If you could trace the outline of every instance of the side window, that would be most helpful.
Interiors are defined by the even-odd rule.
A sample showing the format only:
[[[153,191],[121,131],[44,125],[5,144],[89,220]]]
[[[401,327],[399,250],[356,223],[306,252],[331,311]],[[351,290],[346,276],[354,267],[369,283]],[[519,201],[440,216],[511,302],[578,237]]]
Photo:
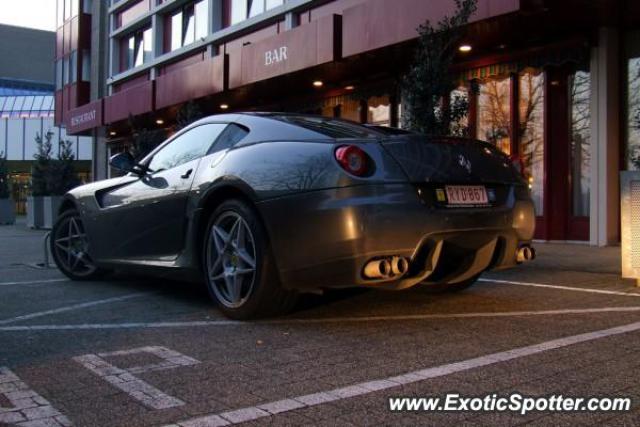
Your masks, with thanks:
[[[226,124],[205,124],[194,128],[176,138],[154,155],[148,166],[154,172],[170,169],[203,156],[207,153],[213,143],[227,126]]]
[[[234,146],[244,138],[249,132],[246,128],[233,123],[228,125],[220,135],[220,136],[213,146],[210,148],[207,154],[211,154],[217,152],[225,150]]]

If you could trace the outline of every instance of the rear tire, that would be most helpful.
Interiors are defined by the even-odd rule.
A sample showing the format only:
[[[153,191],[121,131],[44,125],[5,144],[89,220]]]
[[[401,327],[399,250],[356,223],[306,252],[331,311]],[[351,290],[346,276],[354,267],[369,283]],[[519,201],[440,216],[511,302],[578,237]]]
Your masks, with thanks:
[[[426,289],[428,292],[436,294],[443,293],[453,293],[462,291],[467,289],[476,283],[480,276],[480,273],[464,281],[458,283],[446,284],[424,284],[422,289]]]
[[[50,248],[53,259],[56,265],[61,272],[72,280],[81,281],[96,280],[108,274],[108,271],[97,267],[89,254],[89,241],[80,215],[75,209],[71,209],[64,212],[57,218],[50,235]]]
[[[266,232],[257,214],[253,208],[241,200],[233,199],[224,202],[214,210],[209,220],[204,241],[203,254],[203,262],[206,284],[210,295],[227,317],[240,320],[272,316],[289,311],[296,304],[298,293],[281,288],[272,252]]]

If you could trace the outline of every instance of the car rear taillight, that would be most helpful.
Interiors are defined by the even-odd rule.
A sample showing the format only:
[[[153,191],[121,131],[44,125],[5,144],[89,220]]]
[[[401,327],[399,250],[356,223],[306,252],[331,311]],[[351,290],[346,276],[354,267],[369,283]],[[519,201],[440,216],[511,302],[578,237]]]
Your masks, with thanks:
[[[335,151],[335,158],[343,169],[351,174],[361,177],[368,175],[372,168],[372,162],[367,154],[363,150],[356,146],[352,145],[339,146]]]

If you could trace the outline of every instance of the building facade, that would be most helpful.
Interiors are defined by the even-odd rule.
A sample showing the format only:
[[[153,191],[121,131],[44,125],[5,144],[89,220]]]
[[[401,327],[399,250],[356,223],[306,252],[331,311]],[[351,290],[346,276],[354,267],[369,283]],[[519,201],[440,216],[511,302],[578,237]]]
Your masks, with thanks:
[[[268,110],[309,112],[381,125],[400,126],[402,122],[401,78],[411,60],[420,24],[428,20],[434,23],[453,11],[454,0],[122,0],[116,1],[58,0],[56,122],[65,126],[68,133],[93,137],[93,168],[96,178],[108,177],[107,160],[110,153],[127,146],[131,137],[130,116],[148,129],[161,127],[171,131],[181,106],[192,100],[206,113],[247,110]],[[451,96],[469,99],[469,114],[462,124],[471,136],[491,142],[523,162],[537,210],[537,238],[547,240],[580,241],[602,246],[619,242],[619,170],[640,168],[640,3],[629,0],[478,0],[477,12],[473,16],[451,74],[459,86]]]
[[[54,64],[51,53],[55,45],[55,33],[0,24],[0,113],[0,155],[8,160],[9,179],[11,194],[17,213],[24,214],[26,198],[30,190],[31,169],[37,148],[36,136],[52,132],[53,151],[52,155],[57,156],[59,148],[58,141],[71,141],[75,157],[78,161],[75,166],[82,180],[90,180],[92,141],[90,137],[65,134],[65,129],[54,125]]]

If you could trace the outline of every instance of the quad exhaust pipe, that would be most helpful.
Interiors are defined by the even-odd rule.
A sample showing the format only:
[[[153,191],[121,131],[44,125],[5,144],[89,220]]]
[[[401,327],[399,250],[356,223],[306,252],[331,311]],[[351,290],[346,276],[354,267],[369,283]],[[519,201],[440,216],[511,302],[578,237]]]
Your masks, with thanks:
[[[371,260],[365,265],[364,272],[364,276],[369,279],[379,279],[394,278],[402,276],[408,271],[409,267],[408,259],[404,257],[395,256],[391,257]]]
[[[530,246],[523,246],[519,248],[518,249],[516,253],[516,262],[521,263],[534,260],[536,256],[536,252],[534,248]]]

